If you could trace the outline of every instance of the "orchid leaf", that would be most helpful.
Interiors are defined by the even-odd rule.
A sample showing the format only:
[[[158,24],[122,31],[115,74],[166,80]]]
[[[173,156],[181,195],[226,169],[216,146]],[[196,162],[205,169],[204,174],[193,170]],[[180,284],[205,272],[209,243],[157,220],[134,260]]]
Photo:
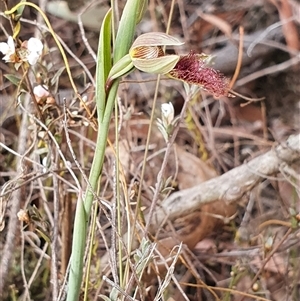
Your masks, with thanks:
[[[104,18],[100,33],[98,49],[97,57],[96,82],[96,98],[98,118],[101,120],[104,114],[106,101],[105,100],[106,94],[105,89],[105,85],[109,72],[111,68],[111,26],[111,15],[112,13],[110,9]]]

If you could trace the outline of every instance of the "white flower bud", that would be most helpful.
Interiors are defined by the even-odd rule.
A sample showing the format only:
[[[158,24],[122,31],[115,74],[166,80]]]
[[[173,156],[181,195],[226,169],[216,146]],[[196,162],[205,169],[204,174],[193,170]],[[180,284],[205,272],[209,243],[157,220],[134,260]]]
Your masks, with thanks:
[[[167,103],[165,103],[161,105],[162,120],[165,127],[167,128],[171,124],[174,119],[174,108],[171,102]]]
[[[48,87],[44,85],[38,85],[34,87],[33,90],[34,95],[39,98],[45,98],[49,96],[50,94],[48,90]]]

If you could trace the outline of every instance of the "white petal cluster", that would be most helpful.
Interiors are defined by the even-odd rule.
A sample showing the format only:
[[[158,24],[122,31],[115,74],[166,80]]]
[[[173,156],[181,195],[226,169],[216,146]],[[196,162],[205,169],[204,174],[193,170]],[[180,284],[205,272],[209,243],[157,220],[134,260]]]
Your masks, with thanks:
[[[35,65],[37,62],[42,53],[43,48],[43,44],[42,43],[39,39],[35,38],[30,38],[28,41],[27,46],[28,52],[27,59],[29,64],[31,65]]]
[[[15,46],[13,37],[9,35],[7,42],[0,42],[0,52],[4,55],[3,60],[8,63],[15,63],[15,67],[18,68],[23,62],[27,62],[31,65],[35,65],[40,57],[42,53],[43,49],[43,44],[39,39],[35,38],[30,38],[29,40],[22,43],[21,47],[17,48]]]
[[[14,41],[11,35],[10,37],[9,35],[7,43],[5,42],[1,42],[0,45],[0,53],[1,51],[4,56],[3,59],[5,62],[13,62],[13,59],[12,59],[15,55],[15,48]]]

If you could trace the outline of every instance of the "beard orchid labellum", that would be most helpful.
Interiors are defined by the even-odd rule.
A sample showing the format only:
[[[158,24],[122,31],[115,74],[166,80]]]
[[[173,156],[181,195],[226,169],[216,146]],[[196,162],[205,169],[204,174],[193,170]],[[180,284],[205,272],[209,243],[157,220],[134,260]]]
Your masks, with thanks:
[[[112,68],[108,77],[106,87],[107,91],[111,85],[113,80],[130,72],[135,68],[148,73],[163,74],[171,78],[185,82],[191,85],[196,85],[217,97],[222,96],[232,96],[229,92],[229,80],[220,72],[212,68],[208,64],[208,56],[204,54],[197,54],[191,51],[188,55],[170,55],[166,54],[164,48],[167,46],[179,46],[184,44],[177,39],[164,33],[156,32],[151,32],[139,36],[134,42],[129,51],[129,53],[116,63]]]
[[[181,56],[178,62],[173,69],[169,71],[168,76],[175,79],[180,80],[189,84],[193,85],[197,85],[204,90],[212,94],[217,97],[222,96],[228,96],[229,86],[229,81],[223,74],[216,70],[206,65],[207,56],[200,54],[196,54],[192,51],[187,55]]]

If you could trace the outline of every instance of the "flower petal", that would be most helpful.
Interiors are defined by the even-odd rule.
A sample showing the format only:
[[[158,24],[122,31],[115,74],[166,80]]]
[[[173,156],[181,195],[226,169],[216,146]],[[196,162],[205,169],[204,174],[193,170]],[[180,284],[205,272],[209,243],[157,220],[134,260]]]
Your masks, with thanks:
[[[133,60],[135,58],[140,59],[150,59],[159,57],[164,56],[164,52],[161,46],[137,46],[139,47],[132,48],[129,52],[130,55]]]
[[[190,52],[187,56],[182,56],[176,65],[168,74],[172,78],[180,80],[190,84],[198,85],[203,89],[216,96],[224,96],[228,95],[229,85],[229,81],[223,74],[216,70],[212,68],[207,66],[202,58],[202,55],[198,55],[192,52]]]
[[[142,46],[178,46],[184,44],[177,39],[167,34],[160,32],[149,32],[151,33],[146,33],[139,36],[137,38],[134,42],[131,48],[131,49]]]
[[[13,38],[10,36],[9,35],[7,43],[3,42],[0,43],[0,52],[4,55],[3,60],[7,62],[12,62],[13,60],[12,58],[15,53],[15,47]]]
[[[48,90],[48,87],[44,85],[38,85],[34,87],[33,90],[34,95],[40,98],[44,97],[48,97],[50,94]]]
[[[9,48],[8,43],[2,42],[0,44],[0,53],[1,51],[3,55],[5,55],[9,52]]]
[[[41,54],[43,49],[43,45],[41,41],[39,39],[35,38],[30,38],[28,41],[27,46],[27,50],[28,48],[29,52],[35,52],[39,54],[40,56]]]
[[[11,52],[14,53],[15,53],[15,46],[14,41],[12,36],[9,36],[8,39],[7,43]]]
[[[30,65],[35,65],[37,62],[40,56],[40,54],[36,52],[30,52],[27,56],[27,60]]]
[[[150,59],[132,59],[133,65],[138,69],[144,72],[150,73],[161,74],[165,74],[171,71],[175,66],[181,57],[177,55],[167,55],[161,57]]]

